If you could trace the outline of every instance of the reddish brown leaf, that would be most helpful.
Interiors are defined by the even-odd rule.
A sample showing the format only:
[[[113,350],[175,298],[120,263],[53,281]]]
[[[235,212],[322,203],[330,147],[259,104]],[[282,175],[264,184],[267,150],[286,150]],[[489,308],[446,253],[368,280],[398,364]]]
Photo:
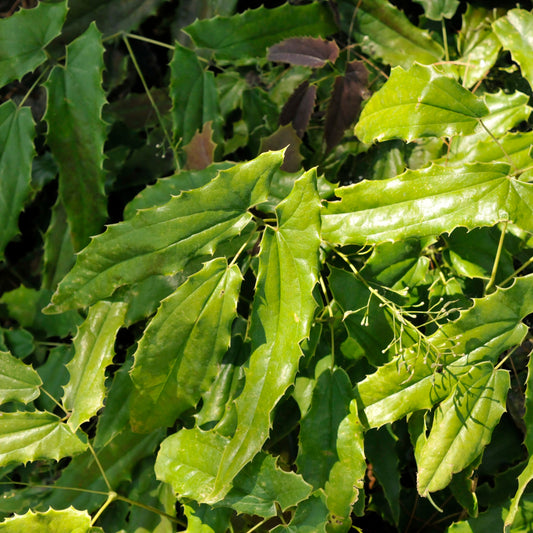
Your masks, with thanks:
[[[306,130],[314,107],[316,94],[316,86],[311,85],[306,81],[297,87],[283,107],[279,120],[279,125],[287,125],[291,122],[299,137],[302,137]]]
[[[326,141],[326,150],[328,152],[340,142],[346,129],[354,122],[360,111],[361,101],[367,96],[368,72],[362,61],[352,61],[346,65],[346,71],[344,76],[340,76],[335,79],[334,86],[330,102],[327,110],[324,131],[324,137]]]
[[[212,128],[212,121],[205,123],[201,132],[196,131],[196,132],[191,140],[183,149],[185,151],[187,158],[185,168],[191,170],[201,170],[209,166],[214,160],[214,152],[216,145],[212,140],[213,131]]]
[[[262,139],[261,144],[261,153],[271,150],[278,150],[287,147],[284,157],[284,161],[280,169],[289,172],[295,172],[299,170],[302,157],[299,150],[300,150],[301,140],[296,133],[295,129],[289,124],[281,127],[268,137]]]
[[[327,61],[335,62],[339,54],[339,49],[337,45],[334,41],[326,41],[320,38],[304,37],[289,38],[269,48],[268,57],[270,61],[284,62],[294,65],[300,65],[315,68],[321,67],[325,65]]]

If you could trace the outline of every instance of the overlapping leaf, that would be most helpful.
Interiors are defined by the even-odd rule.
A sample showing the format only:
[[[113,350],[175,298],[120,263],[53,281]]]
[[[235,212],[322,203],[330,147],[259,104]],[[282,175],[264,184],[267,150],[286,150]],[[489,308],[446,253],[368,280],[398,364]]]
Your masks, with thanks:
[[[453,474],[462,470],[478,457],[490,440],[494,428],[505,410],[505,403],[510,384],[509,372],[502,370],[495,371],[491,363],[484,363],[472,367],[468,373],[461,377],[453,392],[436,410],[433,421],[433,425],[428,438],[421,450],[418,460],[418,477],[417,484],[419,493],[423,496],[446,487],[450,483]]]
[[[448,396],[461,376],[467,373],[473,364],[482,361],[496,362],[502,352],[521,342],[528,328],[520,321],[533,311],[533,275],[519,278],[509,289],[500,289],[485,298],[476,300],[473,307],[461,313],[460,318],[454,322],[448,322],[419,346],[413,346],[358,384],[357,390],[369,427],[378,427],[386,423],[395,421],[410,413],[431,407]]]
[[[9,353],[0,351],[0,403],[4,403],[11,400],[27,403],[36,398],[40,393],[39,388],[42,382],[36,371],[30,366],[25,364],[20,360],[14,357]]]
[[[204,48],[214,53],[216,60],[222,62],[230,61],[236,64],[244,64],[254,62],[259,58],[265,56],[267,47],[290,37],[299,36],[325,37],[337,31],[330,10],[326,5],[316,3],[300,6],[287,4],[271,9],[267,9],[263,7],[229,17],[215,17],[211,19],[198,20],[183,30],[188,33],[199,48]]]
[[[436,165],[417,171],[408,171],[397,177],[380,181],[367,181],[347,187],[337,189],[336,193],[342,200],[325,205],[322,216],[323,238],[331,243],[350,244],[379,243],[386,241],[394,241],[411,237],[421,237],[449,232],[461,225],[469,229],[493,225],[501,221],[511,221],[527,231],[533,231],[532,207],[533,203],[533,185],[519,181],[509,176],[509,164],[467,164],[460,168],[449,168]]]
[[[354,133],[365,143],[396,138],[400,138],[408,141],[427,136],[444,136],[461,135],[473,133],[481,118],[489,112],[484,103],[454,80],[442,75],[434,68],[415,64],[408,70],[394,68],[390,77],[385,84],[365,105]]]
[[[339,5],[346,31],[353,28],[354,41],[360,44],[364,52],[392,66],[400,65],[407,69],[412,63],[431,64],[441,59],[444,54],[442,47],[430,37],[428,33],[410,23],[404,13],[385,0],[364,0],[356,2],[346,0],[342,0]]]
[[[102,528],[91,527],[91,516],[85,511],[79,511],[73,508],[61,510],[50,509],[45,512],[37,512],[29,511],[23,515],[11,517],[0,523],[0,533],[18,533],[21,531],[25,531],[29,533],[70,533],[74,532],[79,533],[103,533]]]
[[[441,20],[444,18],[452,18],[454,15],[459,5],[459,0],[413,0],[415,1],[423,6],[426,17],[432,20]]]
[[[300,65],[315,68],[322,67],[329,61],[334,63],[339,55],[339,49],[337,45],[334,41],[326,41],[322,39],[307,37],[293,37],[276,44],[269,48],[268,53],[268,60],[273,61],[284,62],[293,65]]]
[[[315,171],[309,171],[296,181],[290,195],[278,205],[277,214],[280,226],[276,229],[267,227],[262,241],[256,290],[252,311],[250,334],[252,342],[252,353],[243,391],[236,401],[238,423],[236,432],[226,447],[220,463],[216,479],[214,499],[218,500],[226,494],[234,477],[259,451],[268,436],[273,408],[286,390],[293,382],[301,354],[300,342],[308,336],[315,304],[311,294],[317,278],[320,219]]]
[[[135,354],[135,363],[131,376],[137,390],[132,406],[132,423],[137,430],[143,430],[172,425],[177,417],[188,408],[194,407],[209,388],[220,369],[220,362],[229,345],[231,324],[236,314],[236,307],[242,277],[236,265],[229,267],[225,259],[215,259],[205,265],[200,272],[192,276],[171,295],[165,299],[147,328]]]
[[[48,124],[48,142],[59,167],[59,193],[67,214],[75,250],[78,251],[88,243],[90,237],[101,232],[107,216],[107,201],[104,189],[105,175],[103,169],[103,149],[106,136],[106,128],[100,114],[106,100],[102,86],[103,54],[101,35],[93,23],[85,33],[67,47],[67,55],[65,67],[57,66],[53,70],[47,83],[48,93],[48,106],[45,118]]]
[[[0,21],[0,87],[12,81],[33,70],[46,60],[45,47],[59,34],[67,12],[67,1],[55,3],[40,2],[35,9],[24,9],[5,19]],[[23,34],[25,38],[19,38]]]
[[[0,413],[0,465],[4,466],[13,462],[23,463],[40,459],[52,459],[56,460],[81,453],[86,449],[87,444],[81,441],[59,417],[47,412],[27,412],[18,411],[9,413]]]
[[[67,422],[74,432],[83,423],[89,420],[103,406],[105,395],[105,369],[112,361],[114,354],[114,348],[116,333],[123,324],[127,305],[121,302],[113,303],[102,300],[90,308],[88,316],[80,328],[74,341],[75,351],[74,357],[67,366],[70,376],[70,380],[64,388],[63,405],[72,412]]]
[[[34,153],[33,140],[35,133],[31,111],[27,108],[18,109],[11,101],[7,101],[0,106],[0,174],[2,178],[0,182],[0,218],[2,222],[2,230],[0,234],[0,261],[4,256],[4,249],[8,242],[19,233],[18,219],[30,192],[31,174],[31,166]]]
[[[273,173],[281,164],[283,155],[279,152],[268,152],[249,162],[242,163],[220,173],[218,177],[203,187],[172,198],[166,204],[137,212],[133,217],[121,223],[109,227],[104,234],[94,239],[78,257],[76,265],[59,286],[54,297],[51,311],[55,312],[70,308],[84,307],[110,295],[119,287],[140,281],[154,275],[175,273],[185,266],[192,258],[212,253],[218,244],[238,234],[252,218],[248,208],[267,199],[268,195],[267,187]]]

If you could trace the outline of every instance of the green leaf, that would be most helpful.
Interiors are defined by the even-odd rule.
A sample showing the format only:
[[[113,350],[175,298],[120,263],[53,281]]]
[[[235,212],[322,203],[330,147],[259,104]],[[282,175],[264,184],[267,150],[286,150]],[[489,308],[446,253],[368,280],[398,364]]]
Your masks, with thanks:
[[[510,221],[527,231],[533,231],[533,218],[530,213],[533,202],[533,185],[519,181],[508,175],[509,167],[505,164],[480,164],[466,164],[460,168],[449,168],[436,165],[417,171],[408,171],[395,178],[379,181],[367,181],[335,190],[341,201],[326,204],[322,216],[322,234],[325,241],[338,244],[366,244],[448,233],[460,225],[470,229],[483,226],[490,226],[502,221]]]
[[[328,532],[349,532],[351,525],[351,518],[352,508],[355,503],[359,502],[356,514],[361,514],[364,507],[364,498],[361,498],[364,487],[364,478],[367,466],[364,451],[364,444],[363,427],[357,415],[357,405],[354,399],[350,405],[350,412],[341,423],[338,430],[337,445],[337,453],[340,460],[334,464],[325,488],[327,506],[330,512],[328,528]]]
[[[224,451],[217,475],[215,499],[219,499],[229,491],[232,480],[247,462],[253,458],[267,439],[271,422],[271,412],[288,387],[293,383],[301,354],[300,342],[309,335],[311,321],[315,306],[312,291],[317,280],[320,219],[315,170],[310,170],[297,180],[291,193],[277,208],[278,228],[266,227],[261,246],[255,296],[252,308],[250,335],[252,343],[252,353],[243,391],[236,401],[238,424],[235,434]]]
[[[71,413],[67,423],[75,432],[82,423],[89,420],[103,405],[105,394],[105,369],[112,361],[114,354],[113,348],[117,331],[122,326],[127,308],[126,304],[101,301],[90,308],[87,318],[80,327],[74,340],[75,354],[67,366],[70,376],[70,380],[64,388],[63,404]]]
[[[26,107],[18,109],[12,101],[7,101],[0,106],[0,145],[3,149],[0,153],[0,174],[2,178],[0,182],[0,220],[2,220],[2,232],[0,232],[0,260],[4,259],[4,249],[8,242],[19,233],[18,219],[30,192],[32,159],[34,155],[33,142],[35,131],[31,111]],[[0,29],[5,22],[5,21],[0,21]]]
[[[207,70],[197,57],[196,53],[176,43],[173,56],[170,65],[171,72],[170,93],[173,105],[171,112],[173,121],[175,139],[179,140],[182,146],[188,144],[196,132],[202,130],[203,125],[210,121],[214,123],[215,139],[220,136],[220,122],[221,117],[218,99],[218,94],[213,73]]]
[[[164,440],[157,458],[155,469],[158,479],[170,483],[175,491],[182,497],[188,497],[200,502],[206,501],[214,488],[217,469],[229,440],[214,432],[204,432],[195,428],[191,430],[183,429]],[[301,477],[291,472],[284,472],[278,468],[272,456],[261,453],[235,477],[233,488],[217,506],[222,507],[231,507],[239,512],[268,517],[276,515],[275,501],[283,509],[294,506],[309,496],[311,488]]]
[[[459,5],[459,0],[413,0],[424,7],[425,16],[429,19],[434,20],[441,20],[444,18],[452,18],[454,15]]]
[[[338,460],[336,447],[338,427],[342,420],[347,416],[352,395],[352,389],[350,381],[344,370],[338,368],[333,371],[327,369],[317,378],[314,388],[310,408],[300,422],[299,443],[299,450],[296,462],[299,474],[316,489],[324,487],[333,464]]]
[[[60,418],[49,412],[24,412],[0,413],[0,467],[13,462],[25,463],[39,459],[51,459],[58,460],[64,457],[75,455],[84,451],[87,445],[74,435],[71,430],[66,424],[62,423]]]
[[[9,401],[14,400],[27,403],[39,396],[42,381],[37,373],[31,366],[27,365],[7,352],[0,351],[0,404]]]
[[[389,78],[380,90],[374,94],[364,107],[354,132],[362,142],[368,143],[390,139],[399,138],[410,141],[421,137],[463,135],[473,133],[481,118],[489,112],[483,102],[452,79],[441,75],[435,68],[414,64],[408,71],[399,67],[393,69]]]
[[[67,12],[67,1],[56,3],[49,3],[41,2],[33,9],[23,9],[0,21],[0,88],[9,82],[20,78],[28,72],[32,71],[47,59],[44,49],[60,32]],[[22,40],[21,35],[26,36]]]
[[[85,511],[79,511],[73,508],[62,510],[49,509],[47,512],[37,512],[29,511],[23,515],[11,517],[0,523],[0,533],[19,533],[23,531],[26,533],[93,533],[104,532],[99,528],[91,527],[91,516]]]
[[[523,75],[533,88],[533,45],[529,38],[533,29],[533,14],[523,9],[511,9],[505,16],[498,19],[492,24],[493,29],[505,49],[510,51],[513,59],[519,64]]]
[[[101,35],[93,23],[85,33],[68,46],[65,66],[55,66],[46,85],[48,90],[48,107],[45,119],[48,124],[48,142],[59,167],[59,193],[66,211],[71,231],[74,248],[77,252],[88,243],[90,237],[101,232],[107,216],[107,200],[104,189],[105,175],[103,169],[103,148],[106,135],[106,127],[101,117],[102,108],[106,102],[104,91],[102,87],[103,53]]]
[[[145,430],[163,426],[171,426],[179,415],[189,408],[195,407],[204,392],[208,391],[220,369],[221,360],[230,343],[231,324],[236,315],[237,301],[242,278],[239,268],[235,265],[228,266],[225,259],[219,258],[207,263],[200,272],[192,276],[171,295],[163,300],[161,306],[147,328],[135,354],[135,362],[131,374],[137,393],[133,395],[132,414],[132,424],[137,429]]]
[[[218,244],[236,235],[253,219],[247,209],[267,199],[267,188],[273,172],[282,164],[283,152],[268,152],[249,162],[242,163],[220,173],[218,177],[202,187],[172,198],[166,204],[137,212],[131,219],[109,227],[104,234],[94,239],[87,248],[79,254],[76,265],[59,286],[53,299],[53,306],[47,311],[56,312],[71,308],[84,307],[110,295],[119,287],[140,281],[153,275],[162,274],[169,275],[178,272],[193,258],[212,253]]]
[[[460,376],[466,373],[473,364],[482,361],[496,361],[503,351],[521,343],[528,328],[520,321],[533,311],[533,276],[519,277],[509,289],[499,289],[487,297],[476,300],[471,308],[462,312],[456,321],[446,323],[435,333],[424,339],[420,346],[413,346],[358,384],[357,389],[360,403],[370,427],[377,427],[397,420],[408,414],[421,409],[427,409],[448,396]]]
[[[433,423],[429,436],[420,453],[418,461],[418,474],[417,485],[419,493],[423,496],[446,487],[450,483],[453,474],[465,468],[479,456],[490,439],[494,428],[505,410],[505,403],[510,384],[509,372],[502,370],[495,371],[491,363],[482,363],[471,368],[469,372],[461,377],[452,393],[437,409],[434,415]]]
[[[325,533],[328,516],[328,510],[325,503],[325,493],[321,490],[315,492],[306,500],[300,503],[295,510],[294,515],[289,525],[280,525],[273,529],[271,533],[281,533],[285,532],[292,533]]]
[[[214,508],[205,504],[199,505],[193,501],[183,505],[184,514],[187,518],[187,533],[216,533],[220,531],[227,531],[230,526],[231,518],[234,512],[231,508]]]
[[[346,31],[353,29],[353,40],[359,44],[364,52],[372,57],[380,59],[387,64],[407,68],[415,62],[423,64],[431,64],[443,58],[445,52],[440,45],[430,37],[428,33],[411,24],[404,13],[386,0],[365,0],[355,2],[344,0],[339,3],[339,9],[341,13]]]
[[[183,30],[188,33],[199,48],[205,48],[213,53],[218,62],[231,62],[235,64],[249,64],[266,55],[266,48],[289,37],[298,36],[325,37],[337,31],[329,7],[320,3],[312,3],[304,6],[285,4],[279,7],[268,9],[262,7],[229,17],[216,17],[209,19],[197,20]]]

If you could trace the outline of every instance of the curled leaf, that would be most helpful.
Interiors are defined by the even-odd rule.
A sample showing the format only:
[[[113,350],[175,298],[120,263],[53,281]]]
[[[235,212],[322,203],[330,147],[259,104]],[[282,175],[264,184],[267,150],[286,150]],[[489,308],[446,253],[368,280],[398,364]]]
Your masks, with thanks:
[[[284,62],[293,65],[307,66],[313,68],[318,68],[324,66],[328,61],[335,62],[339,54],[339,49],[337,45],[334,41],[327,41],[319,38],[305,37],[293,37],[276,44],[269,48],[268,57],[270,61]]]

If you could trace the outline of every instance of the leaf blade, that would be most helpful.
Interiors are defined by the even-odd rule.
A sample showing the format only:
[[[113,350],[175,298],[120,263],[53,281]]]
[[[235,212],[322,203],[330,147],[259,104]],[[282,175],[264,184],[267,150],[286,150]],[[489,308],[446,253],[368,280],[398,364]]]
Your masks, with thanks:
[[[27,365],[7,352],[0,351],[0,404],[13,400],[27,403],[39,396],[39,389],[42,384],[42,380],[37,373],[31,366]]]

